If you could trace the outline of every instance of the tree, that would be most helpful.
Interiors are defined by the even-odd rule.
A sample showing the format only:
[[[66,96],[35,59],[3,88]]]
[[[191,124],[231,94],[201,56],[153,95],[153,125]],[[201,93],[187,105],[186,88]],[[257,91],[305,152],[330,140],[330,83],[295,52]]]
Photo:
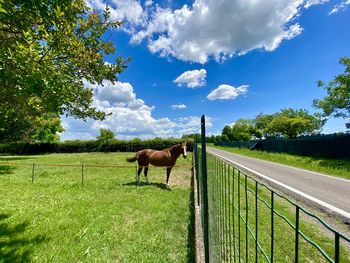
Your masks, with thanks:
[[[227,135],[225,134],[221,134],[223,135],[219,136],[218,141],[225,142],[226,142],[230,141]]]
[[[318,86],[326,89],[328,95],[322,99],[315,99],[313,104],[315,107],[323,110],[323,116],[327,117],[332,116],[336,118],[344,118],[349,120],[346,124],[346,128],[350,129],[350,58],[344,57],[339,60],[339,63],[345,66],[345,70],[343,74],[338,75],[331,81],[326,85],[325,85],[323,81],[318,81]]]
[[[257,136],[255,137],[261,138],[263,135],[265,138],[273,136],[275,134],[268,133],[270,132],[267,128],[269,124],[270,123],[271,123],[275,116],[274,114],[267,114],[259,113],[255,118],[254,123],[255,121],[255,128],[261,135],[261,137]]]
[[[234,138],[232,131],[232,128],[228,125],[227,125],[223,128],[222,132],[222,136],[225,136],[225,140],[227,138],[228,141],[235,139]]]
[[[252,133],[254,130],[254,124],[253,120],[247,119],[238,119],[234,124],[232,127],[232,133],[234,142],[235,141],[246,141],[251,139],[252,137]]]
[[[197,136],[197,140],[200,141],[201,139],[201,135],[198,133],[193,133],[191,134],[183,134],[181,138],[181,140],[194,140]]]
[[[243,119],[241,118],[236,121],[232,127],[228,125],[225,126],[222,131],[222,135],[225,135],[229,141],[244,141],[252,139],[253,136],[257,138],[261,138],[262,136],[262,132],[258,129],[257,129],[255,125],[255,121],[250,119]]]
[[[104,144],[112,142],[114,139],[115,141],[115,134],[109,129],[100,129],[100,133],[98,137],[97,138],[98,141],[102,144]]]
[[[38,126],[42,117],[48,114],[56,118],[63,114],[85,119],[90,117],[94,119],[103,120],[107,114],[92,107],[93,89],[85,87],[84,82],[101,84],[105,80],[116,81],[119,74],[125,70],[128,59],[117,57],[114,64],[105,63],[104,56],[114,54],[115,50],[112,42],[104,40],[103,36],[107,30],[119,27],[122,23],[118,21],[110,21],[110,15],[108,7],[102,15],[93,10],[89,10],[84,0],[63,0],[59,1],[43,0],[12,0],[6,1],[0,0],[0,7],[0,110],[0,141],[27,140],[28,130]]]
[[[307,111],[303,109],[296,110],[290,108],[286,108],[275,114],[273,119],[267,126],[266,130],[271,134],[275,134],[285,136],[289,138],[295,138],[301,135],[306,135],[319,132],[323,124],[320,114],[311,114]]]

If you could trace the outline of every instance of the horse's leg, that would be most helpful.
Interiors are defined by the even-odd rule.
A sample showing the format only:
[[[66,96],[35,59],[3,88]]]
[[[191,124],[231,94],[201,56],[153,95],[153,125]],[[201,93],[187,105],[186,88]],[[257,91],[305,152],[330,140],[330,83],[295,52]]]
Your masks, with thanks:
[[[169,181],[170,173],[172,169],[172,167],[167,167],[167,174],[166,187],[169,187],[170,186]]]
[[[143,167],[141,166],[139,166],[137,173],[136,181],[138,185],[140,182],[140,175],[142,171]]]
[[[144,174],[146,181],[146,183],[150,183],[149,182],[147,175],[149,167],[147,166],[145,166],[144,169]]]

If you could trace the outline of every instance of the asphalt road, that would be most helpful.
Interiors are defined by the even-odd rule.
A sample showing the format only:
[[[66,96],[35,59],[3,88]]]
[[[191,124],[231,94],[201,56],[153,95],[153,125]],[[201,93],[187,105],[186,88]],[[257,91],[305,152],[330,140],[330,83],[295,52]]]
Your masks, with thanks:
[[[207,146],[207,152],[211,153],[229,161],[232,162],[248,173],[253,174],[268,183],[272,186],[308,204],[340,217],[347,222],[350,222],[350,180],[343,179],[288,166],[231,153],[213,148]]]

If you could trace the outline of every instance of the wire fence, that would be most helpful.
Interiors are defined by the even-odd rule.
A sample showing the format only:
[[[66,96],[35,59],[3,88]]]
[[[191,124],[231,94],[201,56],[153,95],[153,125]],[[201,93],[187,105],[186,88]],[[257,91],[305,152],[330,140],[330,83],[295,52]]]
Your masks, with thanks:
[[[206,262],[337,262],[350,262],[350,239],[346,236],[332,227],[317,215],[310,212],[298,204],[281,194],[262,182],[247,174],[239,168],[215,155],[207,154],[205,150],[205,141],[203,141],[200,148],[196,142],[194,148],[194,159],[195,163],[199,203],[202,208],[202,220]],[[205,126],[204,119],[202,117],[202,126]]]
[[[136,178],[137,174],[137,171],[139,168],[152,167],[152,169],[165,169],[169,167],[176,169],[192,169],[192,166],[186,165],[164,166],[152,166],[154,165],[146,166],[140,166],[136,163],[133,165],[105,165],[89,164],[83,163],[77,164],[73,164],[41,163],[27,163],[11,162],[4,158],[0,158],[0,166],[13,167],[28,167],[28,175],[30,172],[30,179],[33,184],[37,174],[40,167],[48,168],[52,167],[59,168],[68,168],[75,169],[75,173],[78,168],[80,171],[80,179],[81,185],[84,185],[84,181],[86,174],[87,169],[96,168],[103,168],[126,169],[130,169],[134,171]]]

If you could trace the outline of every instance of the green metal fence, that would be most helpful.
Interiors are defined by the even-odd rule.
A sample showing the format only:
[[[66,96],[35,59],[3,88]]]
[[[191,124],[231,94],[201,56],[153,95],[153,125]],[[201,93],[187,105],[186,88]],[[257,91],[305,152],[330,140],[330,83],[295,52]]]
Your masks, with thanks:
[[[312,213],[260,181],[241,170],[234,165],[211,154],[206,154],[205,141],[203,140],[199,146],[197,141],[194,146],[194,156],[199,202],[202,212],[202,223],[206,262],[350,262],[350,239],[329,225],[317,215]],[[202,138],[205,138],[205,119],[203,115],[202,120]]]

